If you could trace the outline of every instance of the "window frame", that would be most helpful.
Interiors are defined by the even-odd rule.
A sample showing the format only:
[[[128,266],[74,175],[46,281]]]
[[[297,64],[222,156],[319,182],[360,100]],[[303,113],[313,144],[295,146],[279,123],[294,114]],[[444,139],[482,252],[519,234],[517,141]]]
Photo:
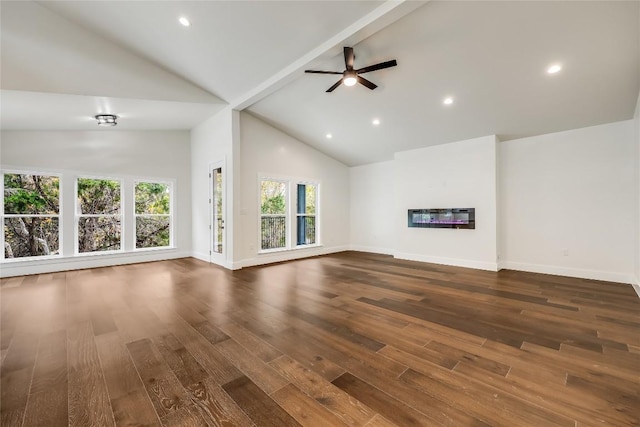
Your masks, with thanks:
[[[295,184],[296,199],[295,214],[296,217],[295,224],[296,248],[303,248],[319,246],[319,223],[318,219],[319,205],[319,182],[307,180],[305,181],[296,181]],[[310,186],[315,186],[315,211],[313,214],[303,213],[298,213],[298,200],[297,193],[299,185]],[[297,244],[298,223],[298,217],[314,217],[315,238],[313,243]]]
[[[104,255],[117,254],[126,252],[124,247],[125,243],[124,237],[126,228],[125,219],[125,209],[126,207],[124,182],[126,178],[115,178],[111,176],[100,176],[84,174],[76,174],[74,181],[74,256],[78,257]],[[78,199],[78,179],[106,180],[119,182],[120,188],[120,207],[118,215],[108,214],[82,214],[80,205]],[[120,217],[120,248],[116,250],[97,251],[87,252],[79,252],[79,223],[81,217]]]
[[[320,215],[321,209],[320,203],[321,183],[319,180],[304,178],[285,177],[269,174],[258,174],[257,211],[258,215],[257,224],[257,252],[259,255],[280,252],[302,250],[322,246],[321,239]],[[285,184],[285,209],[286,247],[267,249],[262,249],[262,220],[263,216],[283,216],[274,214],[262,214],[262,198],[261,189],[263,181],[268,181],[281,182]],[[302,216],[315,216],[315,243],[304,244],[300,245],[297,244],[297,222],[299,214],[297,213],[297,191],[298,185],[314,185],[316,190],[315,201],[315,214],[300,214]]]
[[[175,248],[174,231],[175,224],[174,193],[174,182],[170,180],[137,178],[132,181],[132,206],[131,210],[133,215],[132,228],[132,233],[133,251],[137,252],[146,251],[150,251]],[[138,183],[142,183],[163,184],[168,186],[169,190],[169,214],[136,214],[136,187]],[[169,217],[169,246],[162,246],[137,248],[137,217]]]
[[[291,231],[290,228],[290,185],[288,180],[280,177],[274,177],[270,175],[260,176],[258,180],[258,253],[269,253],[285,251],[290,249],[290,244],[291,240],[290,235]],[[279,182],[285,184],[285,214],[262,214],[262,183],[263,181]],[[262,249],[262,217],[281,217],[285,216],[285,246],[276,248],[266,249]]]
[[[63,179],[62,173],[37,171],[32,169],[3,168],[0,172],[0,220],[2,228],[0,231],[0,243],[3,249],[0,259],[3,263],[8,263],[54,259],[62,259],[63,251]],[[54,177],[58,178],[58,214],[5,214],[4,180],[5,174],[18,175],[32,175]],[[6,258],[4,253],[5,233],[5,218],[16,218],[18,217],[45,218],[49,217],[58,219],[58,254],[41,255],[13,258]]]

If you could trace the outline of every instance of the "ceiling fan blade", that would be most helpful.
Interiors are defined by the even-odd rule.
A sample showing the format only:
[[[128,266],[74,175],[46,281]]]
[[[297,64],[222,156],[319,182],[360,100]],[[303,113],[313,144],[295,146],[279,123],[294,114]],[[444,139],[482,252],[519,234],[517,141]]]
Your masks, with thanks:
[[[353,68],[354,57],[353,48],[351,47],[344,47],[344,51],[345,65],[347,70],[352,70]]]
[[[395,66],[397,66],[397,61],[395,60],[392,60],[388,61],[369,66],[356,70],[356,73],[360,74],[370,72],[387,68]]]
[[[305,70],[305,73],[309,73],[326,74],[336,74],[341,75],[344,73],[340,72],[329,71],[311,70]]]
[[[337,88],[337,87],[341,85],[343,80],[341,79],[340,78],[334,85],[329,88],[326,92],[331,92]]]
[[[378,86],[376,85],[370,81],[360,76],[357,76],[357,81],[361,84],[372,90],[376,88]]]

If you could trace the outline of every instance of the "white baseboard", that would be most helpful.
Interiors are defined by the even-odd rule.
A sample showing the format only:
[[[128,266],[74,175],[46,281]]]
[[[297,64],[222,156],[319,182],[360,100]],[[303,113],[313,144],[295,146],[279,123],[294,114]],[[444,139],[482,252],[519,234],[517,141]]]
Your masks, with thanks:
[[[424,262],[438,264],[462,267],[492,271],[498,271],[498,264],[496,263],[487,262],[471,260],[429,256],[420,254],[414,254],[397,252],[393,254],[395,258],[400,259]]]
[[[235,270],[246,267],[268,264],[305,258],[321,255],[346,251],[350,249],[349,246],[328,247],[317,247],[306,249],[300,249],[293,251],[288,251],[266,254],[261,254],[256,257],[234,262],[231,269]]]
[[[634,284],[633,276],[627,274],[612,272],[564,267],[548,265],[542,265],[525,263],[508,261],[501,261],[499,266],[503,269],[507,269],[563,276],[597,280],[621,283],[630,284]]]
[[[192,254],[188,252],[184,252],[173,249],[157,250],[141,252],[132,252],[113,254],[104,254],[61,258],[42,260],[23,260],[12,262],[5,262],[0,267],[0,277],[8,277],[37,274],[50,273],[64,271],[138,263],[188,257]]]
[[[205,262],[209,263],[210,261],[210,255],[205,253],[199,252],[192,252],[191,255],[192,257]]]
[[[395,254],[393,249],[377,247],[366,246],[358,245],[351,245],[350,250],[362,252],[366,252],[371,253],[387,255],[391,255]]]
[[[639,298],[640,298],[640,279],[639,277],[635,277],[634,279],[634,283],[632,283],[632,286],[634,289]]]

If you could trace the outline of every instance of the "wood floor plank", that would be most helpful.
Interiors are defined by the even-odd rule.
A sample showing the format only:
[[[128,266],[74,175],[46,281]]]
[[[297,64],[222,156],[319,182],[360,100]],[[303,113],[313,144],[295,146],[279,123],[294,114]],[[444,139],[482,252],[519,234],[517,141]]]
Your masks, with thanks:
[[[123,340],[117,332],[113,332],[99,336],[95,338],[97,349],[101,364],[110,399],[116,399],[138,390],[144,390],[143,385],[127,350]],[[157,418],[152,409],[153,418]]]
[[[88,321],[68,327],[67,336],[68,360],[69,395],[69,426],[101,425],[106,426],[114,425],[114,420],[107,388],[91,325]]]
[[[277,403],[303,426],[310,426],[329,425],[338,427],[339,426],[348,426],[343,422],[334,414],[318,402],[301,391],[294,384],[289,384],[284,387],[271,394],[272,399]]]
[[[199,413],[208,425],[215,426],[253,426],[254,424],[230,396],[217,384],[210,377],[201,382],[188,386],[187,390],[194,405],[199,409]]]
[[[235,322],[231,321],[221,325],[220,329],[242,346],[250,351],[264,362],[268,362],[282,355],[281,352],[269,344]]]
[[[286,385],[287,381],[267,364],[232,339],[229,339],[216,344],[215,348],[242,372],[261,388],[265,393],[270,394]]]
[[[222,386],[223,388],[239,406],[243,409],[256,425],[268,427],[269,426],[277,427],[292,426],[299,426],[300,424],[283,409],[274,402],[271,398],[246,376],[241,377]]]
[[[208,341],[183,319],[179,317],[168,315],[166,327],[184,346],[194,358],[215,380],[217,384],[221,385],[231,381],[242,376],[242,372],[239,370],[230,362]]]
[[[439,399],[443,398],[455,405],[459,406],[490,425],[540,425],[575,426],[575,421],[569,418],[558,415],[548,410],[529,404],[506,393],[499,393],[483,384],[468,382],[463,376],[453,375],[446,375],[438,370],[418,372],[410,369],[401,376],[402,380]]]
[[[1,378],[0,385],[0,419],[3,426],[21,425],[23,420],[32,379],[40,336],[38,333],[29,332],[24,334],[20,333],[12,340],[11,345],[8,349],[0,373]]]
[[[390,256],[358,252],[345,252],[232,271],[192,258],[0,279],[0,425],[200,426],[315,425],[383,426],[396,425],[467,426],[640,426],[640,300],[630,285],[506,270],[495,272],[395,259]]]
[[[0,404],[0,412],[1,416],[0,421],[0,426],[21,426],[23,421],[28,398],[28,394],[31,382],[33,371],[33,366],[21,369],[2,372],[2,378]]]
[[[149,338],[129,343],[127,345],[131,358],[152,402],[157,413],[161,419],[187,405],[189,399],[184,389],[180,384],[178,380],[164,361],[157,350]]]
[[[287,356],[284,355],[269,363],[289,381],[332,412],[344,423],[351,426],[363,425],[369,422],[377,413],[362,403],[319,375]]]
[[[523,380],[516,376],[509,375],[507,379],[500,376],[463,362],[454,369],[466,377],[479,381],[484,384],[489,385],[501,391],[512,395],[532,404],[545,407],[554,412],[576,421],[581,424],[590,426],[603,425],[615,426],[620,425],[634,425],[634,417],[627,415],[630,409],[620,405],[611,403],[588,393],[570,393],[564,384],[554,384],[550,382]],[[616,408],[615,412],[605,415],[607,411],[602,409],[609,408]]]
[[[393,423],[381,416],[381,415],[377,414],[374,418],[365,425],[365,427],[392,427],[397,426],[397,425]]]
[[[161,422],[163,426],[168,427],[207,427],[208,425],[202,416],[198,408],[191,404],[188,404],[168,414],[161,418]]]
[[[24,422],[24,426],[51,425],[67,425],[69,419],[67,357],[67,335],[65,330],[43,335],[39,343],[38,349]]]
[[[300,346],[297,339],[291,339],[291,336],[294,336],[298,333],[294,330],[288,330],[286,332],[270,338],[269,343],[276,348],[299,362],[319,375],[326,380],[331,381],[344,373],[345,369],[323,356],[316,349],[306,345]]]
[[[153,339],[154,344],[174,374],[185,388],[203,381],[210,376],[195,359],[175,337],[171,334],[167,334]]]
[[[417,411],[378,389],[360,380],[349,373],[346,373],[333,381],[333,384],[393,422],[399,425],[432,425],[433,421]]]

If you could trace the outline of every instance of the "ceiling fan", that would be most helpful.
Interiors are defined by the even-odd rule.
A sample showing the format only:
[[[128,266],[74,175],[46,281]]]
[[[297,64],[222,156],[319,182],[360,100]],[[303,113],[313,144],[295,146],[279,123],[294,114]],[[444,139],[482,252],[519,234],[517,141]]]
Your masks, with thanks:
[[[355,57],[352,47],[344,47],[344,56],[346,69],[342,72],[313,70],[305,70],[305,73],[332,74],[343,75],[343,77],[325,92],[331,92],[336,89],[339,85],[343,83],[347,86],[352,86],[359,83],[372,90],[376,88],[377,85],[359,75],[362,74],[395,66],[398,64],[396,60],[387,61],[355,70],[354,71],[353,64]]]

